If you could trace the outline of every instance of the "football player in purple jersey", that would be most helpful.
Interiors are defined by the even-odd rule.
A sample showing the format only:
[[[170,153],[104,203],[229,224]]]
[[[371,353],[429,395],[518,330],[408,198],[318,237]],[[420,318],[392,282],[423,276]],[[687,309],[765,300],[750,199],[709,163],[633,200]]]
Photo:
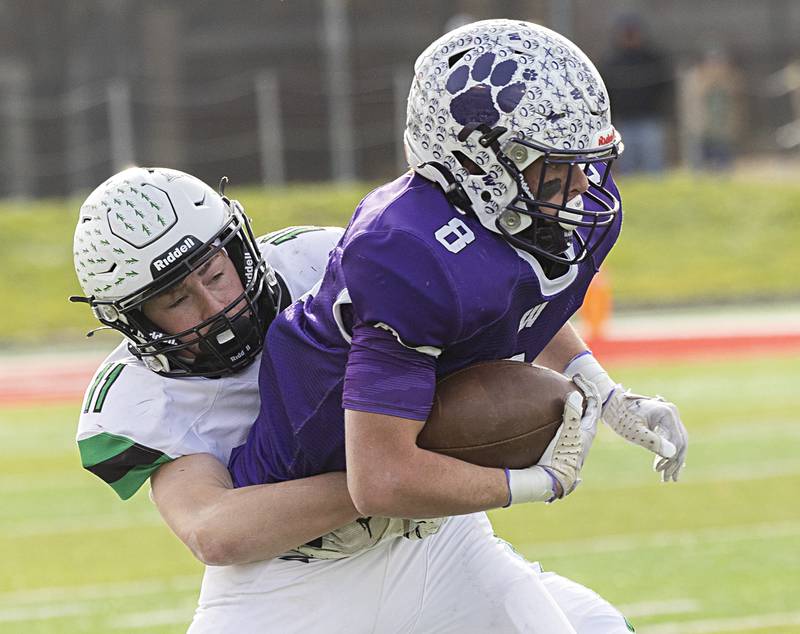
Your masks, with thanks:
[[[260,371],[261,410],[245,444],[233,450],[229,466],[236,486],[295,479],[347,468],[348,488],[357,509],[366,517],[410,518],[405,535],[422,541],[384,539],[365,554],[351,553],[326,580],[368,577],[385,586],[387,570],[402,560],[403,578],[387,586],[414,606],[415,631],[542,631],[623,632],[629,629],[618,611],[585,589],[563,579],[546,589],[570,622],[544,627],[540,572],[497,547],[482,511],[524,502],[553,501],[573,491],[599,416],[621,436],[652,451],[664,480],[676,480],[685,460],[687,436],[674,404],[633,394],[611,380],[569,323],[599,267],[618,238],[622,220],[620,195],[609,170],[623,146],[612,124],[607,89],[592,63],[572,42],[539,25],[511,20],[490,20],[464,26],[438,39],[418,58],[409,99],[405,142],[411,171],[370,193],[361,203],[330,259],[320,286],[275,319],[267,335]],[[518,470],[484,468],[418,448],[415,440],[430,412],[437,378],[478,362],[496,359],[536,362],[572,376],[581,389],[568,399],[561,430],[538,465]],[[374,631],[403,631],[395,605],[364,618],[386,623]],[[350,607],[346,615],[331,610],[358,632],[363,613]]]

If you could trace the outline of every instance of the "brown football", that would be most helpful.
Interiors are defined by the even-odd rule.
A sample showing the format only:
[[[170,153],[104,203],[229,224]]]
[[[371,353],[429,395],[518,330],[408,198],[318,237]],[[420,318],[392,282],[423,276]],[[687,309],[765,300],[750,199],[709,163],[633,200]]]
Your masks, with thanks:
[[[567,394],[577,388],[570,379],[550,369],[516,361],[498,360],[478,363],[450,374],[438,382],[432,412],[417,439],[417,444],[422,448],[454,457],[478,465],[492,467],[525,468],[537,462],[552,439],[561,422]]]

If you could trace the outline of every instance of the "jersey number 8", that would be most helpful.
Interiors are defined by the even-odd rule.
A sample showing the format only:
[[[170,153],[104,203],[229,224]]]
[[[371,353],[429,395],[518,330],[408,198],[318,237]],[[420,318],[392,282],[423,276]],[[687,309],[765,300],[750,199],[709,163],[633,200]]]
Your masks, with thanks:
[[[458,253],[468,245],[475,240],[475,236],[471,229],[459,218],[453,218],[449,222],[438,229],[434,234],[436,239],[449,251],[453,253]]]

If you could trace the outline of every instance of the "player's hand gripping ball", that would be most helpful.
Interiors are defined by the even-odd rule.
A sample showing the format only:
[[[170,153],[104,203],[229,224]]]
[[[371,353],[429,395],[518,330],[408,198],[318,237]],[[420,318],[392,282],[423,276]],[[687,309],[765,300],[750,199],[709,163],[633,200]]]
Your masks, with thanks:
[[[431,415],[418,437],[417,444],[422,448],[454,457],[480,466],[521,469],[537,464],[563,422],[567,396],[578,389],[570,379],[550,369],[516,361],[499,360],[479,363],[450,374],[438,382]]]

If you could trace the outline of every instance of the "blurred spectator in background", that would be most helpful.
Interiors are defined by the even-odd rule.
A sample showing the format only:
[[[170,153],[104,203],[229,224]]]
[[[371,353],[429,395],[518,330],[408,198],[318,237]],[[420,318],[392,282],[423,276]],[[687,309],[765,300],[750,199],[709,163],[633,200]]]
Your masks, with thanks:
[[[738,140],[742,131],[743,115],[743,79],[740,73],[733,65],[728,54],[720,47],[711,47],[706,52],[700,62],[688,71],[684,93],[684,124],[686,128],[686,139],[689,144],[689,156],[693,167],[717,170],[725,170],[731,167],[736,153]]]
[[[638,15],[626,14],[619,19],[613,29],[612,50],[600,69],[605,81],[612,104],[612,119],[622,135],[625,151],[619,162],[619,169],[623,172],[641,171],[661,172],[665,165],[666,127],[672,112],[673,74],[667,57],[648,42],[643,23]]]
[[[797,148],[800,144],[800,60],[796,60],[789,63],[785,67],[768,77],[766,83],[767,94],[775,98],[789,96],[793,120],[786,124],[779,127],[774,133],[779,146],[785,149]]]

